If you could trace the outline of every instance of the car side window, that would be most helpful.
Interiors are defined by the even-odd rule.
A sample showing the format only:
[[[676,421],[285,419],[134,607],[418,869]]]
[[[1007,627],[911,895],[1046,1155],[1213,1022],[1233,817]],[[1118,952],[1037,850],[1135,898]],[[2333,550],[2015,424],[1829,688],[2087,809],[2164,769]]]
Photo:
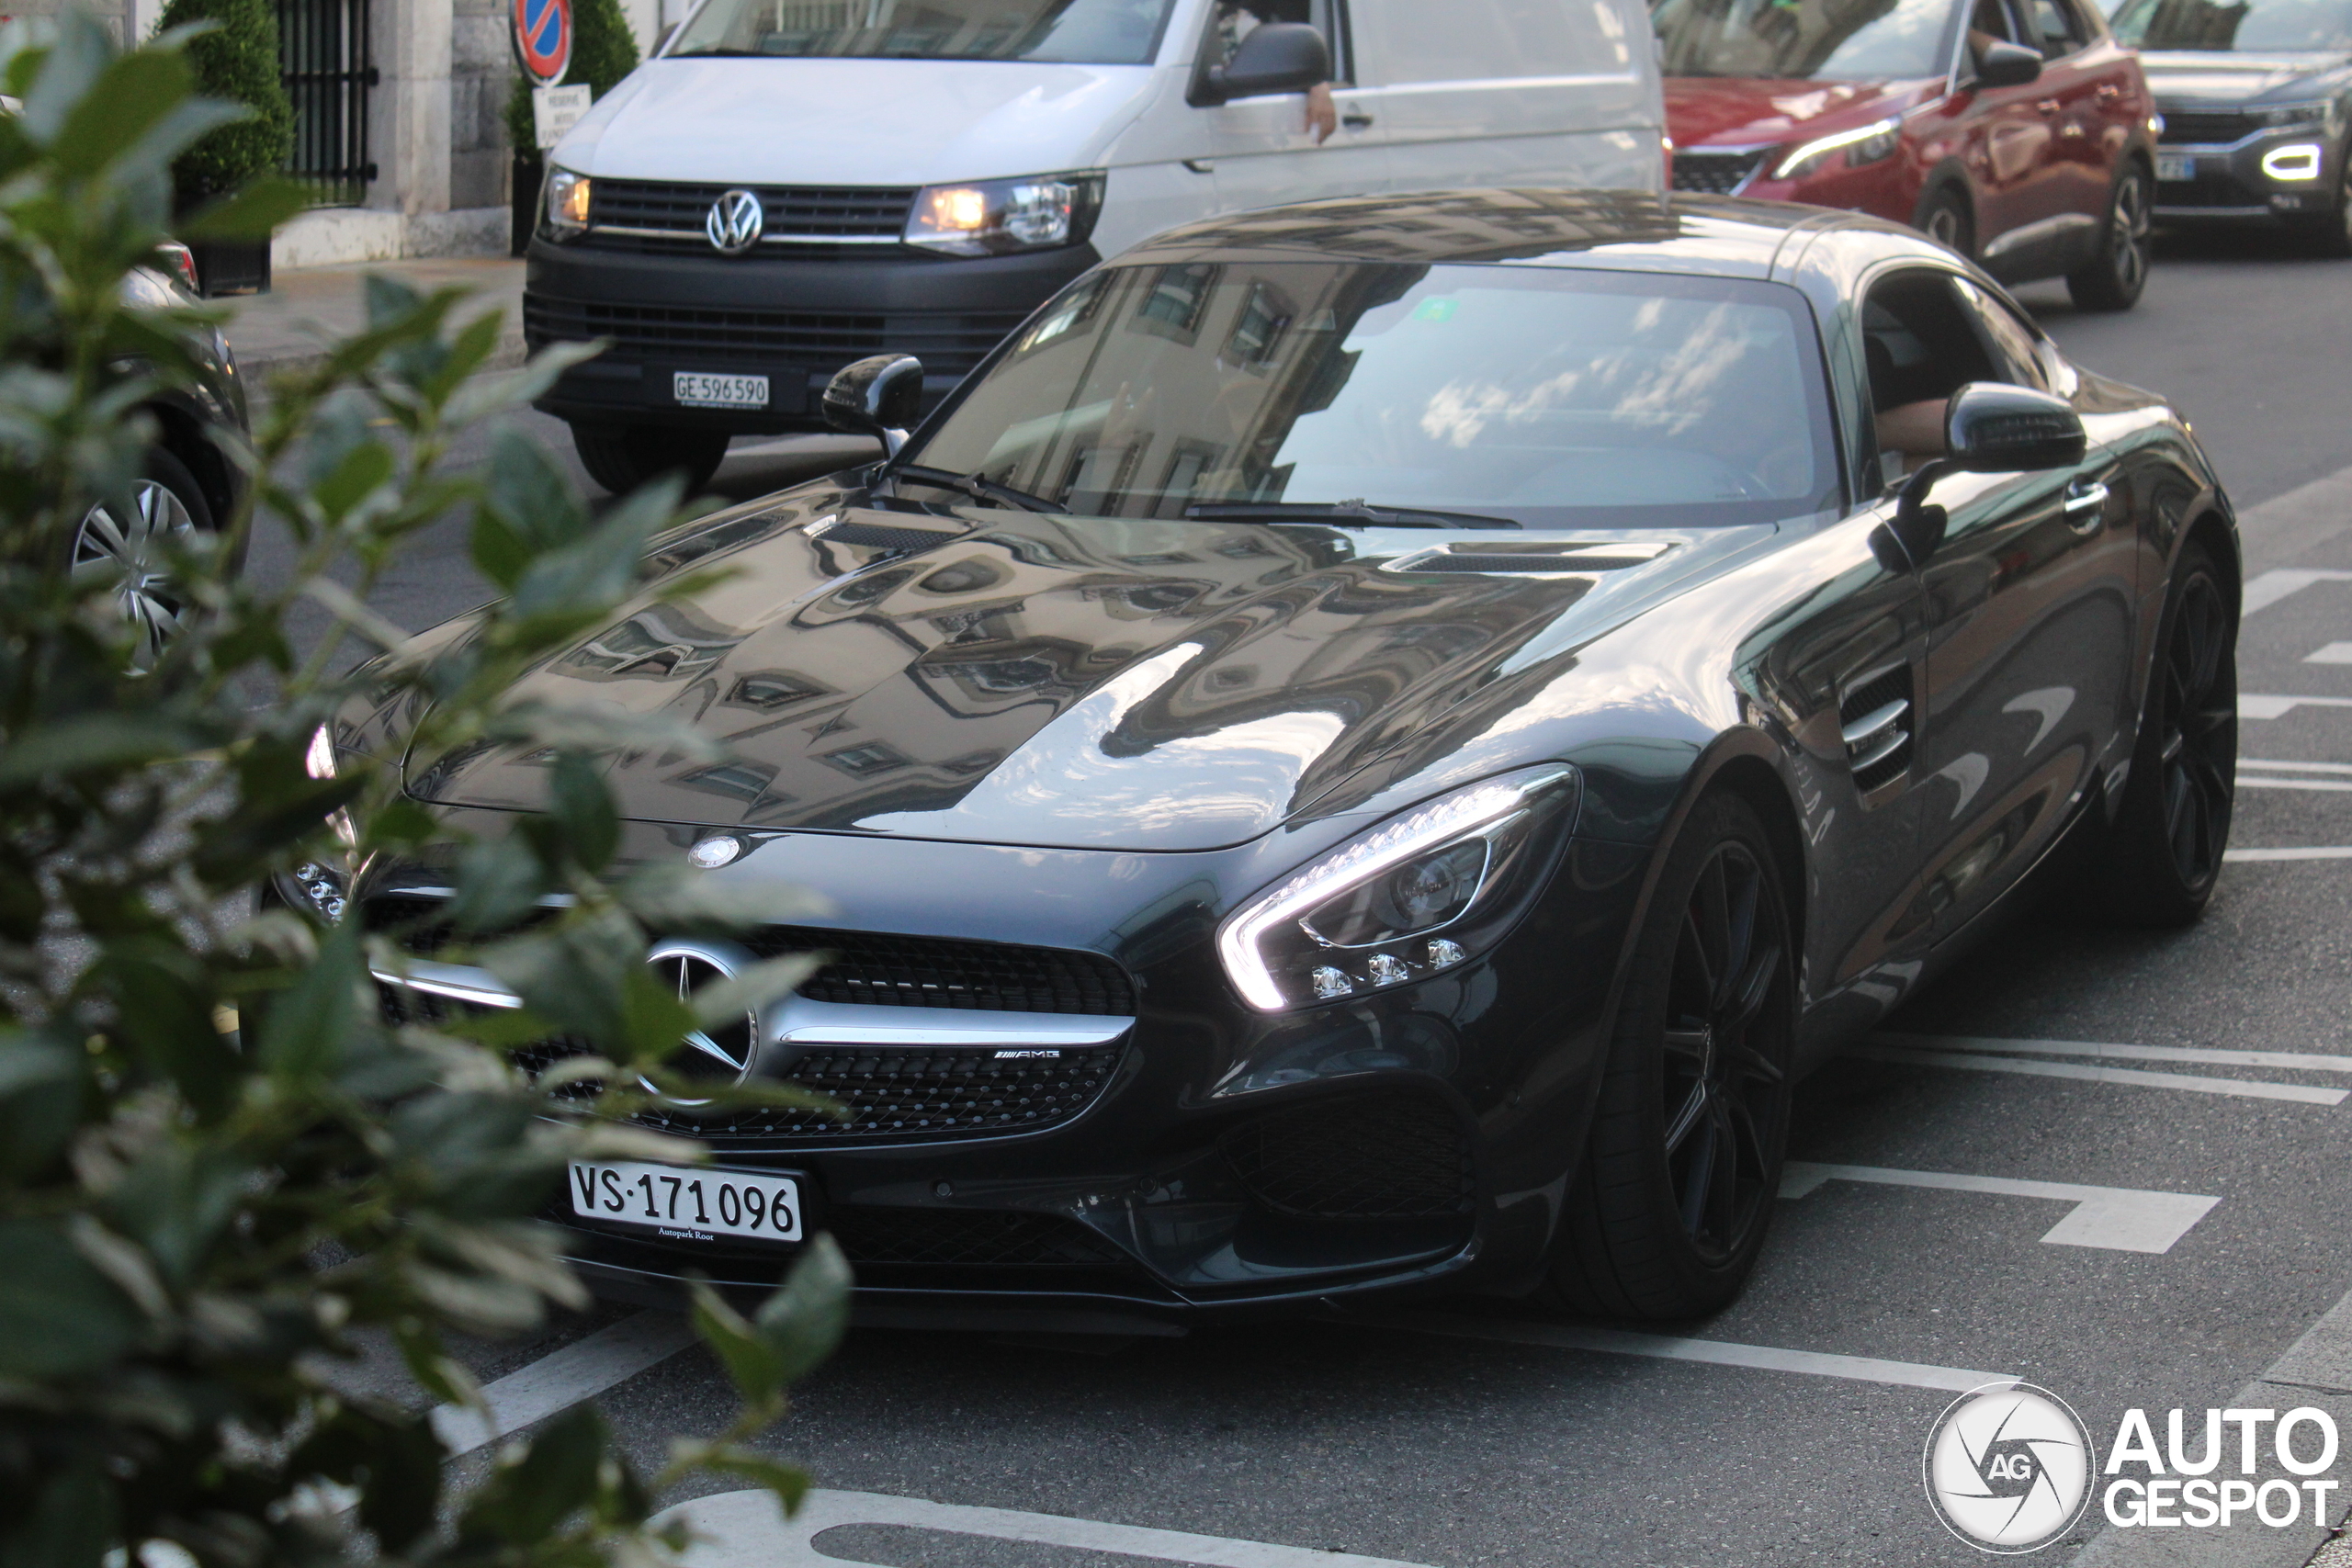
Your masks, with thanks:
[[[2069,0],[2024,0],[2033,36],[2029,41],[2041,50],[2045,59],[2053,60],[2074,53],[2085,46],[2086,39],[2081,18]]]
[[[2018,41],[2017,26],[2006,0],[1975,0],[1969,25],[1970,42],[1978,49],[1989,41]]]
[[[2001,380],[2040,390],[2050,390],[2039,349],[2038,335],[1999,300],[1966,279],[1955,279],[1953,285],[1986,339]]]
[[[1260,25],[1267,22],[1306,23],[1321,32],[1330,51],[1334,85],[1349,85],[1354,81],[1344,0],[1219,0],[1211,8],[1209,31],[1202,48],[1201,69],[1227,63],[1241,39]]]
[[[1940,269],[1920,268],[1896,272],[1876,282],[1866,295],[1862,314],[1864,347],[1883,479],[1889,483],[1944,451],[1943,432],[1948,400],[1959,388],[1973,381],[2014,379],[1996,365],[1972,310],[1956,292],[1957,278]]]

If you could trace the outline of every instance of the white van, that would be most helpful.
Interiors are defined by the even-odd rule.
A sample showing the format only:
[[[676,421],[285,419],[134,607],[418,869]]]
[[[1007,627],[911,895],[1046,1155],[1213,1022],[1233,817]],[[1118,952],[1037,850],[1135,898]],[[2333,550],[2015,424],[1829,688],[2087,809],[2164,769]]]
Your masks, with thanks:
[[[705,0],[650,60],[610,93],[552,150],[524,302],[529,343],[611,339],[607,353],[566,373],[539,406],[569,423],[591,476],[617,491],[667,469],[707,479],[734,434],[822,429],[819,394],[843,363],[889,349],[923,361],[926,405],[951,388],[1035,307],[1090,265],[1178,221],[1323,196],[1487,186],[1660,189],[1664,169],[1662,95],[1644,0]]]

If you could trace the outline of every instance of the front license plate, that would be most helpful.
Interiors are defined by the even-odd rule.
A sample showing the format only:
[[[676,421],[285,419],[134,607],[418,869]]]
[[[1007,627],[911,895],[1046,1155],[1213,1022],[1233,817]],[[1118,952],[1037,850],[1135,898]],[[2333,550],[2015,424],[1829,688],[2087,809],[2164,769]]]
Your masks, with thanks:
[[[678,404],[688,406],[755,409],[768,406],[771,386],[767,376],[729,375],[680,371],[673,374],[673,398]]]
[[[802,1217],[797,1181],[792,1178],[645,1163],[573,1161],[570,1166],[572,1211],[579,1217],[643,1227],[672,1239],[710,1241],[723,1235],[786,1242],[802,1240]]]
[[[2156,159],[2156,177],[2159,182],[2171,183],[2188,181],[2195,176],[2195,160],[2192,155],[2159,153]]]

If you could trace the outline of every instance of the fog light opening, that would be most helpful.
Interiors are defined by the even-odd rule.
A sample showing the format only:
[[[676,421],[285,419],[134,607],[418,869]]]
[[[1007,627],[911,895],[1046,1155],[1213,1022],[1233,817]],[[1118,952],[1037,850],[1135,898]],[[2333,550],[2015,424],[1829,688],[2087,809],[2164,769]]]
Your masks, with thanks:
[[[2269,178],[2284,182],[2307,182],[2320,178],[2323,152],[2317,143],[2297,143],[2273,149],[2264,154],[2261,163],[2262,171]]]

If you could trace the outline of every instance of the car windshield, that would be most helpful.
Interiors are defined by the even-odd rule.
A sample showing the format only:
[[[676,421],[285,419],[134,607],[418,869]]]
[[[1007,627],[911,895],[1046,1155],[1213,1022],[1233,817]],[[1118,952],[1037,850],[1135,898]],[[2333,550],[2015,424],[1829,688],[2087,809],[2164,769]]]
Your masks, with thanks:
[[[2334,51],[2352,48],[2352,0],[2248,0],[2233,5],[2209,0],[2131,0],[2112,17],[2112,30],[2124,44],[2143,50],[2276,52]]]
[[[984,60],[1114,64],[1149,64],[1173,0],[710,0],[685,24],[669,56],[749,55]]]
[[[1662,69],[1668,76],[1844,81],[1898,80],[1936,75],[1951,28],[1954,0],[1664,0],[1653,9],[1653,23],[1662,44]]]
[[[1804,298],[1785,286],[1748,280],[1535,267],[1234,262],[1108,267],[1080,279],[1046,307],[904,460],[933,469],[978,475],[1083,514],[1183,517],[1191,507],[1275,502],[1443,510],[1532,525],[1700,525],[1771,521],[1834,506],[1838,488],[1816,335]]]

